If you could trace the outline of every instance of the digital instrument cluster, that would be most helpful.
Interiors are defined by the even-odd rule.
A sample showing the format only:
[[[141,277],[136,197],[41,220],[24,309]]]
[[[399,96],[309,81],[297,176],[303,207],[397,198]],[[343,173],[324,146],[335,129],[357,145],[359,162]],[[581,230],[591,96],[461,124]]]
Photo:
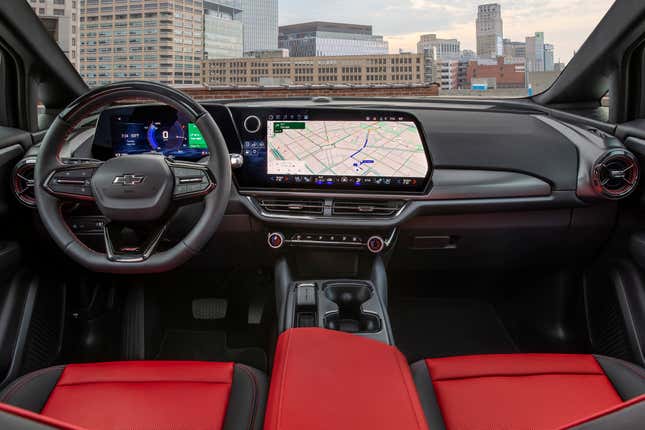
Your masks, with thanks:
[[[157,153],[179,160],[196,161],[208,155],[208,147],[199,129],[195,124],[188,121],[182,114],[171,108],[163,106],[141,106],[112,109],[102,112],[98,125],[94,143],[98,147],[110,148],[113,156],[148,153]]]

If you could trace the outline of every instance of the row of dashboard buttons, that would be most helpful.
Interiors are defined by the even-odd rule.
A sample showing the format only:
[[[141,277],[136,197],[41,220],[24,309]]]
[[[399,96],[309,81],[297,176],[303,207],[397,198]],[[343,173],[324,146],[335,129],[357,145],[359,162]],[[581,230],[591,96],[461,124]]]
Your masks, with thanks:
[[[309,242],[332,242],[352,244],[362,245],[363,241],[360,236],[352,235],[335,234],[327,235],[305,234],[294,234],[291,239],[293,241],[300,242],[304,241]]]
[[[267,241],[270,247],[274,249],[280,249],[286,244],[294,246],[303,245],[317,246],[365,247],[371,252],[376,254],[384,250],[386,244],[383,238],[379,236],[372,236],[365,242],[361,236],[356,235],[342,234],[294,234],[288,241],[282,233],[275,232],[268,235]]]

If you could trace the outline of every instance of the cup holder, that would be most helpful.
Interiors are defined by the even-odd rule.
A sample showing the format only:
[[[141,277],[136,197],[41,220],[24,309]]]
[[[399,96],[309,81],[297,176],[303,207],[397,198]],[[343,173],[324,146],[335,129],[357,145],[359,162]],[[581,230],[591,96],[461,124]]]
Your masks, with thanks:
[[[325,326],[327,329],[353,333],[370,333],[379,332],[381,325],[380,318],[376,315],[364,312],[361,306],[372,297],[373,293],[369,286],[358,284],[334,284],[326,287],[324,290],[325,297],[336,304],[339,311],[328,314],[325,318]]]

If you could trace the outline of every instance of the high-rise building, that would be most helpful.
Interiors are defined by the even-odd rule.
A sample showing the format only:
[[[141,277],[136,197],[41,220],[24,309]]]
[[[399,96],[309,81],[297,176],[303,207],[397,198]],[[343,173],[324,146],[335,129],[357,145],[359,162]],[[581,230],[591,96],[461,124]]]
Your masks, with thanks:
[[[494,58],[503,55],[503,22],[501,12],[501,5],[496,4],[486,4],[478,6],[478,13],[476,23],[477,55],[480,57]]]
[[[203,84],[210,86],[228,86],[232,85],[253,86],[294,85],[332,85],[337,84],[360,85],[409,84],[420,84],[424,82],[423,64],[423,54],[388,54],[386,55],[354,56],[277,57],[230,59],[208,60],[203,62]]]
[[[544,32],[536,32],[534,36],[530,36],[526,38],[526,67],[528,72],[541,72],[545,71],[545,53]]]
[[[80,42],[79,38],[80,30],[80,21],[79,0],[28,0],[28,2],[36,14],[70,61],[78,71],[79,67]]]
[[[503,39],[503,56],[506,58],[526,58],[526,42],[516,42],[509,39]]]
[[[215,58],[219,58],[242,57],[244,36],[242,22],[238,19],[242,9],[241,0],[203,0],[204,10],[204,59]]]
[[[544,47],[544,67],[546,72],[550,72],[554,71],[555,67],[554,49],[554,45],[552,44],[545,44]]]
[[[90,87],[128,79],[141,79],[157,81],[170,85],[197,84],[201,82],[201,63],[203,59],[203,44],[204,5],[202,0],[165,0],[161,2],[144,2],[140,0],[79,0],[81,8],[80,27],[80,73]]]
[[[288,49],[291,57],[320,56],[374,55],[384,55],[389,53],[389,44],[381,36],[373,35],[372,26],[368,25],[347,24],[326,22],[311,22],[279,27],[279,48]]]
[[[274,50],[278,48],[278,13],[279,9],[278,0],[242,0],[242,12],[239,17],[244,26],[244,52],[267,50]]]
[[[417,53],[421,54],[432,55],[436,60],[443,59],[443,60],[458,59],[461,53],[459,40],[455,39],[443,39],[437,38],[436,34],[426,34],[421,36],[417,44]]]

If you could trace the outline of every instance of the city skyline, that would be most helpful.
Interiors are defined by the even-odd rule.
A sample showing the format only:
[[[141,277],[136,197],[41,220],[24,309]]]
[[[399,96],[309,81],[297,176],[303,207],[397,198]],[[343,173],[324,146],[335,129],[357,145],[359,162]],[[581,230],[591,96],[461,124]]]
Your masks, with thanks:
[[[383,34],[390,45],[390,52],[406,51],[415,52],[417,42],[422,34],[435,33],[439,38],[460,39],[461,48],[476,51],[475,21],[479,4],[498,3],[502,6],[502,16],[504,20],[504,38],[521,41],[539,31],[545,33],[549,42],[555,46],[555,61],[568,62],[614,2],[614,0],[572,0],[565,2],[557,0],[504,0],[487,2],[482,0],[461,0],[457,3],[453,0],[402,0],[395,2],[388,0],[355,0],[351,2],[340,0],[329,0],[323,3],[304,2],[296,0],[280,0],[280,26],[316,20],[373,25],[375,34]]]

